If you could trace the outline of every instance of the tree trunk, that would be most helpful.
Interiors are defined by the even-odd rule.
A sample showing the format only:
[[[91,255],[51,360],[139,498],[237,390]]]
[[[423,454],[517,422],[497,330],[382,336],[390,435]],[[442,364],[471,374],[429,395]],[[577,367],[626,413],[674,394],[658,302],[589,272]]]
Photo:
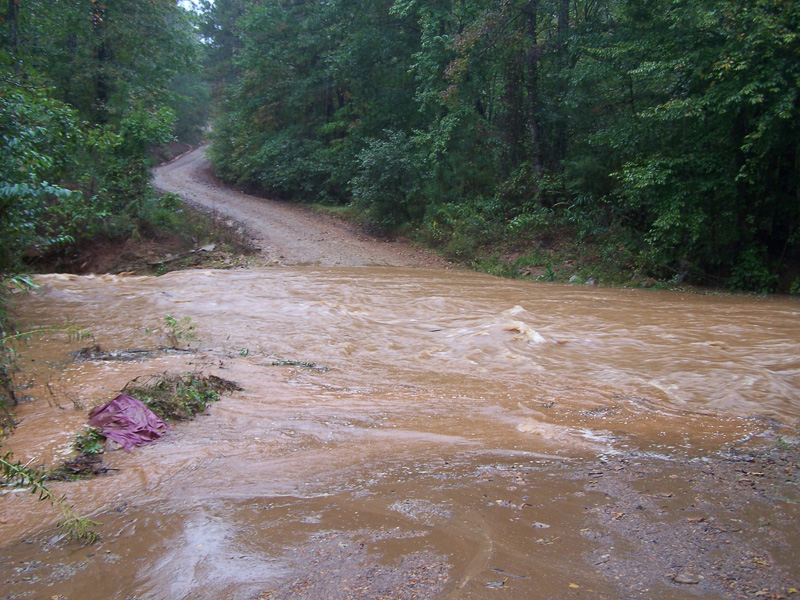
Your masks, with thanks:
[[[507,60],[505,79],[506,80],[504,93],[502,101],[507,108],[503,126],[506,132],[506,139],[510,150],[509,155],[510,162],[515,166],[520,162],[525,160],[526,144],[526,113],[524,93],[524,75],[521,62],[517,60]]]
[[[559,53],[564,49],[564,45],[568,34],[569,24],[569,18],[570,0],[560,0],[558,7],[557,20],[557,27],[558,47]]]
[[[107,72],[107,63],[110,59],[110,53],[106,37],[105,24],[107,16],[105,7],[97,7],[95,16],[94,31],[96,38],[96,70],[94,76],[94,108],[96,121],[102,124],[108,121],[107,106],[110,95],[109,84]]]
[[[6,15],[5,17],[8,24],[9,36],[9,44],[10,52],[13,62],[14,73],[17,74],[19,70],[19,66],[16,54],[19,46],[18,13],[19,11],[18,0],[8,0],[8,5]]]
[[[557,58],[557,63],[559,71],[558,89],[559,111],[555,119],[553,166],[555,170],[560,170],[563,160],[567,157],[568,147],[568,117],[564,112],[566,104],[566,98],[568,91],[568,81],[569,59],[566,43],[569,33],[569,18],[570,0],[560,0],[558,5],[557,20],[557,40],[556,44]]]
[[[537,116],[539,100],[538,95],[538,62],[540,55],[540,49],[538,43],[537,18],[538,0],[530,0],[523,10],[525,18],[525,34],[528,39],[530,46],[526,59],[527,63],[526,102],[531,160],[534,172],[537,177],[541,174],[542,166],[540,131]]]

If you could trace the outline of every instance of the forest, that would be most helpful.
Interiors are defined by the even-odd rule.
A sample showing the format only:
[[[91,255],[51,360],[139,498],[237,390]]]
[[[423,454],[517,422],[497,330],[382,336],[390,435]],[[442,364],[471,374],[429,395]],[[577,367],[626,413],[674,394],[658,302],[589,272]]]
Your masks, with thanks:
[[[200,129],[208,120],[208,95],[201,68],[202,48],[196,15],[166,0],[118,0],[98,1],[8,0],[4,15],[0,51],[0,210],[0,281],[36,269],[38,260],[69,253],[71,249],[99,236],[121,237],[133,234],[144,220],[156,220],[165,213],[149,184],[152,148],[174,138],[199,139]]]
[[[0,131],[4,141],[0,163],[0,272],[5,278],[24,271],[32,256],[60,250],[93,235],[128,235],[139,217],[165,211],[148,186],[148,149],[176,137],[198,140],[202,125],[212,124],[210,153],[219,178],[286,200],[313,203],[356,220],[375,233],[408,236],[458,262],[511,275],[558,257],[584,261],[587,275],[603,269],[620,273],[621,280],[687,283],[752,291],[800,293],[800,4],[790,0],[451,0],[221,0],[198,2],[190,9],[173,0],[7,0],[0,56]]]

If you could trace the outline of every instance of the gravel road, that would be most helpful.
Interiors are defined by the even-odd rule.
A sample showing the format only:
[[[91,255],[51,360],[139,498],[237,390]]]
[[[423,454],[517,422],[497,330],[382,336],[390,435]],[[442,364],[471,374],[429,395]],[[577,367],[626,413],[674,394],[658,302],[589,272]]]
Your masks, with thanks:
[[[434,254],[415,247],[404,241],[388,241],[370,237],[351,225],[329,216],[316,213],[302,205],[262,198],[242,193],[224,186],[214,178],[203,146],[155,169],[153,185],[158,189],[180,195],[185,201],[229,218],[247,231],[261,250],[266,260],[287,265],[353,266],[386,266],[442,268],[450,265]]]

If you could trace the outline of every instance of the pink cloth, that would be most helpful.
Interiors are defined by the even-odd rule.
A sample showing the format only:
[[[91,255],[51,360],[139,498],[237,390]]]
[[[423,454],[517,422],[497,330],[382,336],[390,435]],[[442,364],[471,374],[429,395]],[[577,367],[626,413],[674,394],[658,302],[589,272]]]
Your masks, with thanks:
[[[89,415],[89,425],[100,429],[103,436],[120,444],[124,450],[129,451],[134,447],[157,440],[167,432],[168,428],[164,421],[151,411],[140,401],[127,395],[121,394],[111,401],[92,410]]]

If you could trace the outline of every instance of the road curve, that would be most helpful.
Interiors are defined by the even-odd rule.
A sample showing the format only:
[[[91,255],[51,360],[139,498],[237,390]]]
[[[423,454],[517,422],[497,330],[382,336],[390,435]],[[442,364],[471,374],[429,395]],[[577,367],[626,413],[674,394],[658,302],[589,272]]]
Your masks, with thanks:
[[[332,217],[316,213],[300,205],[252,196],[225,187],[213,177],[204,147],[199,147],[155,169],[153,185],[161,191],[175,193],[191,204],[229,218],[244,228],[260,247],[267,260],[286,265],[352,266],[387,266],[441,268],[449,266],[447,262],[435,255],[402,241],[388,241],[371,238],[353,227]]]

